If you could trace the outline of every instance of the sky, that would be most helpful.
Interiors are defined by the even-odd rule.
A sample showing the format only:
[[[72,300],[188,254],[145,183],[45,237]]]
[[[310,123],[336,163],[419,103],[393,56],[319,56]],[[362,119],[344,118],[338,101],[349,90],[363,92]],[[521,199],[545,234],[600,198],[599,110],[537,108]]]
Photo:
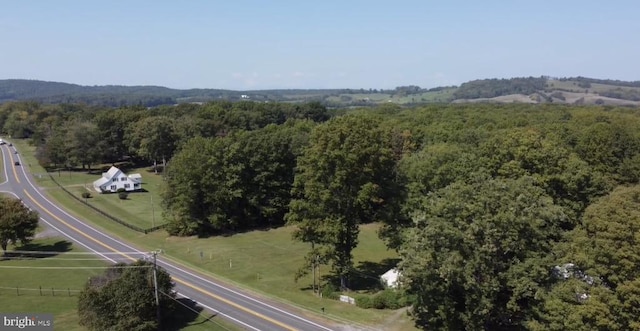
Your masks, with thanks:
[[[390,0],[257,1],[243,0],[135,1],[0,0],[0,79],[32,79],[88,85],[152,85],[183,89],[196,88],[214,88],[234,90],[340,88],[392,88],[405,85],[415,85],[427,88],[460,84],[475,79],[539,76],[566,77],[580,76],[624,80],[640,80],[640,0],[614,0],[606,1],[584,0],[452,0],[430,1]]]

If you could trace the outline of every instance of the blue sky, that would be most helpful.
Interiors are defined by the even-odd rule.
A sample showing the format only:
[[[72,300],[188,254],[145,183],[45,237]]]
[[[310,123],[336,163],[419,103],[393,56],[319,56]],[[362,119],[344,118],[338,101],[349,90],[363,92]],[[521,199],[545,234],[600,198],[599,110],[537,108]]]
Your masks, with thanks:
[[[0,79],[18,78],[68,82],[84,85],[156,85],[177,88],[219,88],[240,90],[282,88],[391,88],[402,85],[429,87],[458,84],[474,79],[548,75],[640,80],[640,18],[640,1],[553,0],[525,1],[520,0],[362,1],[357,0],[293,1],[205,0],[175,1],[97,1],[31,0],[27,1],[3,1],[0,11]]]

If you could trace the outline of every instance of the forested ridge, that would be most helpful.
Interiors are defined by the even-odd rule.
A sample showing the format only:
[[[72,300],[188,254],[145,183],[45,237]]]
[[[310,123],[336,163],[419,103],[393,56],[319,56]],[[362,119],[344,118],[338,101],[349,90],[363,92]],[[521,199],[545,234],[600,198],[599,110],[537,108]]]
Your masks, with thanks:
[[[335,108],[369,106],[386,103],[414,105],[451,102],[455,100],[493,102],[561,103],[578,104],[637,105],[640,100],[640,82],[636,81],[632,82],[581,77],[565,78],[543,77],[518,77],[506,79],[479,79],[463,83],[459,86],[442,86],[427,88],[411,85],[392,88],[292,89],[281,89],[238,91],[219,89],[175,89],[157,86],[83,86],[75,84],[16,79],[0,80],[0,102],[21,101],[33,101],[48,104],[85,104],[91,106],[118,108],[128,106],[154,107],[187,103],[203,103],[215,101],[233,101],[284,102],[304,103],[317,101],[328,107]]]
[[[402,289],[409,296],[416,325],[425,330],[632,330],[640,328],[640,249],[637,242],[640,235],[640,113],[637,108],[603,106],[498,104],[466,104],[436,105],[402,108],[393,104],[331,112],[318,102],[299,104],[218,101],[199,105],[106,108],[75,105],[22,102],[0,104],[0,127],[3,134],[29,139],[36,145],[39,162],[49,168],[86,168],[123,161],[154,165],[164,177],[163,206],[168,232],[173,235],[215,235],[289,225],[296,228],[293,239],[309,244],[307,265],[301,265],[301,273],[316,261],[328,265],[346,290],[353,267],[352,252],[358,244],[359,224],[381,222],[380,236],[401,255]]]

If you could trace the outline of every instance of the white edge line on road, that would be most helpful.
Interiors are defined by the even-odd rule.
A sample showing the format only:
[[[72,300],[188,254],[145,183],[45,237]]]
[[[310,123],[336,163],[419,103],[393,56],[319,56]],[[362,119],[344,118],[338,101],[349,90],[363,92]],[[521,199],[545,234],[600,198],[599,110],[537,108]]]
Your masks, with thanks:
[[[211,311],[217,314],[219,314],[244,326],[253,330],[258,331],[263,331],[259,329],[258,329],[243,322],[227,315],[209,306],[202,303],[196,301],[186,296],[181,294],[178,292],[175,293],[182,298],[186,298],[195,302],[199,305],[210,310]]]
[[[8,175],[7,168],[6,166],[7,162],[5,162],[6,155],[0,149],[0,153],[2,153],[3,168],[4,172],[4,176],[5,180],[1,183],[0,184],[0,185],[4,184],[8,182]]]
[[[159,260],[158,263],[168,265],[202,281],[214,286],[218,287],[254,302],[265,306],[284,314],[327,331],[333,331],[331,329],[299,316],[283,310],[259,300],[248,296],[204,278],[194,274],[179,267],[163,261]],[[90,225],[85,223],[71,215],[44,196],[36,186],[32,182],[24,167],[21,167],[22,172],[30,186],[34,189],[39,196],[59,211],[90,229],[122,245],[142,254],[145,254],[143,252],[106,234],[103,232],[98,230]]]
[[[111,262],[116,263],[116,261],[93,249],[72,237],[49,222],[42,217],[38,218],[43,221],[49,226],[61,234],[75,242],[86,248],[94,253]],[[13,192],[4,191],[0,191],[0,193],[5,193],[10,194],[17,198],[18,199],[20,199],[18,195],[17,195]]]
[[[84,247],[90,251],[113,263],[117,263],[117,261],[113,259],[106,256],[81,242],[55,226],[48,221],[41,217],[40,216],[40,220],[44,221],[46,224],[61,234]],[[232,317],[225,314],[204,304],[198,302],[194,300],[192,300],[199,305],[210,310],[211,311],[233,321],[251,329],[258,331],[260,330]],[[14,196],[19,199],[19,198],[14,192],[4,191],[0,191],[2,193],[10,194]],[[188,298],[187,296],[183,295],[176,291],[176,294],[184,298]]]

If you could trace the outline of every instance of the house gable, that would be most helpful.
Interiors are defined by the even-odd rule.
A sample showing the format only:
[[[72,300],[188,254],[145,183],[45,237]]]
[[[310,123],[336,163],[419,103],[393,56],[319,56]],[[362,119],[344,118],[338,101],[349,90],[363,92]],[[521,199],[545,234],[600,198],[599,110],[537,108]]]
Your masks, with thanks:
[[[107,172],[103,173],[101,178],[93,182],[94,188],[97,192],[116,192],[121,189],[128,191],[133,191],[141,189],[142,182],[140,174],[125,175],[120,169],[112,166]]]

